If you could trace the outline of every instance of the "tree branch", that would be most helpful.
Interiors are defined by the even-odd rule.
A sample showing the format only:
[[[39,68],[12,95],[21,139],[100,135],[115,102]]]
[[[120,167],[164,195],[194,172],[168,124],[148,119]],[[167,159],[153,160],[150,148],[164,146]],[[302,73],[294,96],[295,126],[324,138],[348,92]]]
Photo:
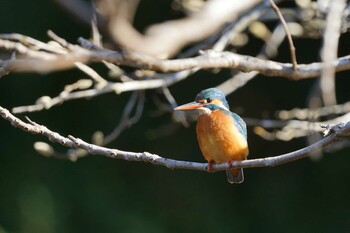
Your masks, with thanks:
[[[143,34],[137,31],[132,24],[133,17],[131,16],[136,10],[135,1],[126,0],[110,1],[101,1],[97,1],[99,10],[105,22],[103,25],[107,30],[116,44],[119,44],[126,48],[136,51],[141,52],[159,57],[167,58],[175,55],[184,47],[207,38],[222,28],[227,22],[235,20],[244,12],[260,3],[260,0],[247,0],[238,4],[229,0],[210,0],[205,2],[200,10],[180,19],[170,20],[156,24],[151,25]]]
[[[310,133],[319,132],[324,131],[319,125],[333,125],[339,122],[346,122],[350,121],[350,113],[348,113],[329,120],[316,122],[312,121],[300,120],[280,120],[262,119],[264,120],[249,118],[244,118],[245,122],[250,126],[257,126],[252,130],[258,135],[267,140],[274,140],[278,139],[279,140],[288,141],[294,138],[304,137],[310,135]],[[265,129],[279,129],[272,132],[269,132]]]
[[[154,89],[162,87],[166,87],[171,85],[184,79],[189,75],[190,71],[188,70],[167,75],[163,78],[154,79],[146,80],[136,80],[119,83],[108,82],[102,85],[97,88],[72,92],[63,92],[57,96],[52,98],[47,96],[44,96],[38,99],[35,104],[31,105],[15,107],[12,110],[13,113],[17,113],[32,112],[40,111],[45,109],[49,109],[54,106],[61,104],[64,102],[76,99],[86,98],[90,98],[109,93],[114,92],[120,94],[124,92],[134,91],[139,90]]]
[[[40,134],[46,137],[51,141],[55,143],[58,143],[66,147],[83,149],[94,155],[101,155],[109,158],[126,160],[131,161],[141,161],[150,163],[157,165],[164,166],[171,169],[186,169],[204,171],[208,171],[208,163],[203,163],[182,161],[160,157],[159,155],[148,153],[150,152],[133,152],[125,151],[103,147],[88,143],[78,138],[72,136],[64,137],[42,125],[40,125],[32,121],[27,118],[29,123],[24,122],[13,115],[6,109],[0,106],[0,114],[2,118],[10,122],[13,126],[30,133],[35,134]],[[325,127],[328,133],[325,138],[309,146],[299,150],[277,156],[258,159],[253,159],[237,162],[235,162],[231,165],[227,163],[213,164],[213,171],[221,171],[233,168],[245,168],[268,167],[272,167],[304,158],[328,146],[341,139],[350,135],[350,122],[347,122]]]
[[[329,1],[330,7],[329,12],[327,16],[326,26],[324,34],[324,42],[321,54],[322,59],[324,62],[324,67],[321,74],[320,85],[321,88],[323,101],[325,105],[332,105],[336,104],[335,74],[335,69],[332,62],[337,59],[338,51],[338,45],[341,32],[342,14],[344,10],[346,4],[346,0],[335,0]]]
[[[230,52],[217,52],[209,50],[197,57],[171,60],[161,59],[148,55],[125,50],[119,51],[114,51],[105,49],[93,50],[89,50],[76,45],[70,45],[71,50],[66,54],[62,54],[46,53],[49,55],[41,59],[36,57],[12,60],[0,61],[0,77],[11,72],[31,72],[44,73],[73,68],[77,62],[88,64],[94,62],[101,62],[105,61],[120,65],[124,65],[136,68],[152,70],[166,73],[183,71],[193,69],[225,68],[232,69],[236,69],[245,72],[256,71],[264,75],[274,77],[283,77],[297,80],[316,77],[320,75],[324,64],[318,62],[307,64],[298,64],[294,71],[291,63],[282,63],[253,57]],[[337,72],[350,69],[350,54],[331,62]],[[16,49],[16,42],[0,39],[0,48],[8,49],[8,47]]]

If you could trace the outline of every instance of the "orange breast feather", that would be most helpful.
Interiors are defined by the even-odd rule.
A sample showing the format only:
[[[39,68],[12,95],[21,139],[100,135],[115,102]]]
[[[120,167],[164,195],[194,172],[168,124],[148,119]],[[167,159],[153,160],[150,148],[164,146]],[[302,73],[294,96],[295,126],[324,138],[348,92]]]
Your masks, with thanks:
[[[241,134],[234,124],[233,119],[230,115],[226,114],[219,110],[215,110],[209,115],[202,115],[198,118],[197,123],[196,129],[198,142],[203,155],[208,162],[213,161],[217,163],[227,162],[231,160],[238,161],[246,159],[248,154],[248,147],[246,138]]]

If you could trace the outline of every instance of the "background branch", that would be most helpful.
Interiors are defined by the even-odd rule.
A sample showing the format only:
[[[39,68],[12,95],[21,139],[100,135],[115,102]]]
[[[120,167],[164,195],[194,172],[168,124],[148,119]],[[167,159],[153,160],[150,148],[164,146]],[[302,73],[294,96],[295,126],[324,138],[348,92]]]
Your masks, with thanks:
[[[334,105],[338,102],[336,100],[335,83],[335,70],[334,65],[332,62],[337,59],[338,55],[338,43],[341,31],[342,13],[345,8],[346,0],[335,0],[333,1],[329,1],[330,6],[329,12],[327,17],[327,21],[325,30],[324,43],[321,56],[324,63],[324,68],[322,69],[322,73],[320,81],[320,85],[322,93],[322,97],[325,105]]]
[[[132,24],[133,17],[129,15],[136,11],[135,1],[112,1],[105,0],[101,1],[96,1],[108,31],[115,42],[123,47],[139,52],[165,58],[173,56],[185,46],[203,40],[219,30],[226,22],[233,21],[244,12],[259,3],[259,0],[249,0],[245,1],[240,4],[235,4],[231,1],[213,0],[208,1],[203,4],[200,10],[180,19],[166,21],[158,24],[154,24],[149,27],[144,34],[138,32]]]
[[[90,51],[78,46],[78,50],[66,55],[57,55],[52,58],[44,59],[46,60],[33,58],[10,60],[0,62],[0,75],[2,76],[10,72],[32,72],[45,73],[74,67],[76,62],[87,64],[94,62],[98,62],[107,61],[115,64],[126,65],[137,68],[154,70],[164,72],[174,72],[197,68],[205,69],[214,68],[222,68],[237,69],[246,72],[256,71],[266,76],[283,77],[299,80],[299,79],[312,78],[319,76],[322,70],[323,63],[298,64],[294,71],[290,63],[282,63],[229,52],[221,52],[207,51],[202,55],[192,58],[165,60],[159,59],[145,54],[141,54],[125,50],[121,52],[107,50],[99,51]],[[337,72],[350,69],[350,56],[344,56],[335,61],[331,62]],[[6,41],[0,41],[0,47],[5,47]]]

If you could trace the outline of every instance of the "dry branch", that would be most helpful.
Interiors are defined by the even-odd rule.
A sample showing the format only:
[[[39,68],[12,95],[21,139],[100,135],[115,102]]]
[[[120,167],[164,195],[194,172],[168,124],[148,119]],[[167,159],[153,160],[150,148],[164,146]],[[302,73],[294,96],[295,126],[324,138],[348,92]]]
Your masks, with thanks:
[[[6,109],[0,106],[0,114],[2,118],[10,122],[15,127],[33,134],[40,134],[46,137],[51,141],[70,148],[80,148],[85,150],[94,155],[101,155],[109,158],[120,159],[131,161],[141,161],[151,163],[157,165],[164,166],[171,169],[188,169],[193,170],[208,171],[208,164],[195,162],[182,161],[160,157],[159,155],[148,153],[150,152],[133,152],[125,151],[103,147],[88,143],[78,138],[71,136],[65,137],[51,130],[28,119],[28,123],[24,122],[13,115]],[[235,162],[231,165],[227,163],[215,164],[212,171],[222,171],[231,168],[245,168],[268,167],[272,167],[300,159],[309,156],[313,153],[318,151],[328,146],[341,139],[350,135],[350,122],[346,122],[330,126],[325,127],[327,131],[327,136],[321,140],[309,146],[296,151],[276,156],[257,159],[252,159],[239,162]]]
[[[171,85],[182,80],[188,76],[189,72],[186,71],[171,74],[163,78],[150,80],[129,81],[120,83],[109,82],[99,88],[90,89],[86,90],[78,91],[62,94],[52,98],[46,97],[38,99],[34,105],[22,106],[16,107],[12,109],[13,113],[17,113],[32,112],[40,111],[45,109],[49,109],[54,106],[61,104],[64,102],[76,99],[87,98],[95,97],[104,94],[114,92],[120,94],[124,92],[135,91],[140,90],[153,89],[170,86]]]
[[[308,64],[298,64],[294,71],[291,63],[282,63],[269,60],[260,59],[255,57],[229,52],[217,52],[210,50],[197,57],[171,60],[161,59],[148,55],[125,50],[119,51],[112,51],[107,49],[95,51],[85,49],[79,46],[76,50],[64,55],[56,55],[52,58],[41,59],[35,58],[28,58],[4,61],[0,61],[0,77],[10,72],[31,72],[44,73],[73,68],[77,62],[88,64],[94,62],[101,62],[105,61],[116,64],[129,66],[142,69],[146,69],[168,73],[169,72],[176,72],[198,68],[202,69],[217,68],[221,68],[236,69],[245,72],[256,71],[263,75],[277,77],[284,77],[296,80],[320,76],[324,63],[317,62]],[[350,69],[350,56],[348,55],[331,62],[337,72]],[[4,44],[9,42],[0,39],[0,47],[4,48]]]

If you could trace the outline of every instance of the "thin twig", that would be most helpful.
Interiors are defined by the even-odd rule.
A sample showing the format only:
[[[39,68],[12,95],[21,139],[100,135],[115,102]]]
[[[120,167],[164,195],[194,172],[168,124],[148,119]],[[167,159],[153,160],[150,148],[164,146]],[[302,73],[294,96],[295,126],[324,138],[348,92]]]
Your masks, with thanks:
[[[93,138],[93,142],[96,144],[94,145],[103,146],[107,145],[113,141],[127,128],[137,123],[140,119],[142,115],[144,106],[145,96],[144,91],[137,91],[133,92],[129,100],[125,106],[122,115],[121,119],[118,124],[111,133],[105,136],[103,133],[98,131],[94,133]],[[73,150],[71,149],[64,154],[63,153],[58,153],[54,150],[50,155],[58,157],[61,159],[63,155],[65,155],[68,160],[75,161],[79,158],[87,156],[89,154],[88,151],[79,148]],[[132,111],[136,108],[134,116],[130,116]],[[46,154],[41,151],[37,151],[44,155]]]
[[[133,92],[123,111],[123,113],[121,119],[118,124],[118,125],[110,134],[105,137],[101,145],[103,146],[108,144],[117,138],[125,128],[129,127],[137,122],[140,118],[142,116],[144,104],[144,92],[142,91],[135,91],[137,92]],[[136,111],[134,116],[130,117],[132,111],[135,107],[136,104]]]
[[[297,64],[296,54],[296,50],[293,42],[292,37],[287,24],[281,12],[278,7],[275,3],[274,0],[269,0],[271,4],[271,5],[277,14],[283,26],[287,36],[290,47],[291,57],[293,70],[296,70]]]
[[[95,71],[95,70],[88,66],[80,62],[76,62],[75,64],[77,68],[81,70],[83,72],[88,75],[96,82],[102,86],[106,85],[108,82]]]
[[[283,120],[287,120],[295,118],[295,119],[304,120],[310,119],[311,116],[313,120],[322,117],[334,114],[342,114],[350,112],[350,102],[344,102],[346,103],[335,105],[327,106],[315,109],[306,108],[300,109],[301,108],[296,108],[289,110],[281,110],[276,112],[276,117]]]
[[[16,33],[11,33],[13,34],[0,34],[0,38],[4,40],[7,40],[13,42],[17,42],[17,44],[21,44],[29,49],[37,51],[42,50],[58,54],[66,54],[67,52],[64,48],[52,43],[45,43],[31,37]]]
[[[250,126],[255,126],[253,130],[256,134],[267,140],[276,140],[276,139],[280,140],[287,141],[297,138],[308,136],[312,133],[322,132],[323,131],[320,127],[320,125],[328,125],[335,124],[339,122],[345,122],[350,121],[350,112],[341,116],[325,121],[320,121],[316,122],[301,120],[290,120],[286,121],[280,120],[262,119],[244,118],[245,122]],[[265,129],[274,129],[274,132],[269,132]]]
[[[184,71],[171,74],[167,75],[163,78],[148,80],[132,81],[120,83],[114,83],[110,82],[97,89],[91,89],[79,91],[68,93],[51,98],[49,97],[41,98],[33,105],[21,106],[13,108],[11,112],[16,113],[33,112],[40,111],[45,109],[49,109],[54,106],[61,104],[64,102],[77,99],[86,98],[90,98],[98,96],[104,94],[114,92],[120,94],[123,92],[126,92],[139,90],[154,89],[169,86],[173,84],[182,80],[188,76],[190,71]]]

